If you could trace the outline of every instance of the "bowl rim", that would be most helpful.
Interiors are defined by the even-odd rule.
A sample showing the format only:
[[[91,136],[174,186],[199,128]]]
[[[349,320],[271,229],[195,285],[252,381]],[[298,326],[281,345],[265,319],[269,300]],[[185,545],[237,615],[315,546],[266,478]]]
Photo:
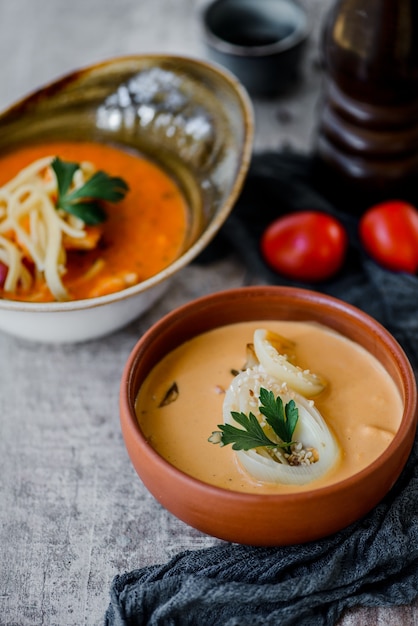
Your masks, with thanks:
[[[261,57],[267,57],[284,52],[296,47],[307,39],[310,31],[310,27],[307,12],[299,3],[292,0],[279,0],[284,4],[292,6],[299,14],[299,20],[292,32],[281,39],[275,42],[263,45],[249,46],[231,43],[216,34],[208,24],[209,13],[228,0],[208,0],[206,4],[201,11],[201,19],[204,36],[208,45],[218,52],[238,57],[254,58]]]
[[[261,500],[284,505],[292,503],[293,506],[307,499],[326,498],[334,494],[351,490],[356,483],[372,475],[376,475],[391,456],[393,449],[406,443],[410,435],[410,428],[417,425],[418,414],[417,395],[417,385],[413,369],[405,352],[398,342],[381,323],[360,309],[338,298],[309,289],[276,285],[264,285],[229,289],[209,294],[188,302],[162,317],[142,335],[132,350],[124,367],[121,380],[119,397],[120,417],[123,432],[125,426],[135,440],[135,445],[139,447],[158,465],[161,472],[168,472],[179,482],[190,487],[194,490],[203,490],[208,494],[242,504],[255,505]],[[404,409],[400,425],[388,447],[371,463],[362,470],[338,482],[309,490],[277,494],[261,494],[233,491],[207,483],[188,474],[171,464],[151,446],[142,432],[131,401],[131,393],[136,365],[141,358],[141,354],[161,330],[175,323],[189,313],[229,299],[258,297],[262,294],[297,298],[315,305],[324,305],[335,311],[340,311],[343,316],[356,320],[364,329],[369,330],[384,343],[396,362],[405,385]],[[399,472],[394,481],[399,477]]]
[[[198,237],[195,242],[168,266],[144,281],[120,291],[93,298],[66,301],[36,302],[0,298],[0,310],[38,313],[47,312],[61,312],[78,311],[100,307],[115,302],[122,301],[143,293],[165,281],[185,267],[203,251],[220,229],[235,204],[245,179],[251,161],[254,132],[254,111],[252,102],[246,89],[234,74],[216,63],[192,56],[173,54],[146,53],[142,54],[132,54],[116,56],[72,70],[42,85],[16,101],[0,112],[0,118],[15,112],[26,102],[32,99],[36,100],[42,92],[48,91],[52,88],[81,78],[85,75],[110,65],[140,61],[170,62],[174,64],[186,63],[193,67],[200,67],[223,79],[237,95],[242,111],[244,123],[243,141],[240,164],[232,187],[223,205],[222,209]]]

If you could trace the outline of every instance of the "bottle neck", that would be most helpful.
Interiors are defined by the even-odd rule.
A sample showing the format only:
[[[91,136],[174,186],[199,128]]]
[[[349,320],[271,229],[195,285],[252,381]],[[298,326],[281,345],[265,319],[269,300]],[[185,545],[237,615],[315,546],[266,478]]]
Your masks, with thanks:
[[[418,2],[414,0],[338,0],[331,10],[324,27],[322,42],[322,53],[324,68],[331,80],[335,81],[340,89],[348,94],[356,94],[356,98],[370,103],[387,104],[407,102],[418,98]]]

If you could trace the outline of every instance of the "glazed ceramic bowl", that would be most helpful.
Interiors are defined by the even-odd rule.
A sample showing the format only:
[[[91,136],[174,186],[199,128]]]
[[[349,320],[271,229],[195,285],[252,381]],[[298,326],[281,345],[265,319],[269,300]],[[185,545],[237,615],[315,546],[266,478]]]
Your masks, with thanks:
[[[158,164],[175,179],[185,195],[190,210],[188,239],[179,258],[155,276],[120,292],[87,300],[46,303],[28,303],[0,300],[0,330],[28,339],[46,342],[70,342],[87,340],[107,334],[127,324],[147,309],[166,289],[172,276],[189,263],[204,249],[219,229],[232,209],[246,174],[251,154],[253,130],[252,108],[246,92],[234,76],[212,64],[190,58],[154,55],[117,58],[74,72],[36,91],[0,115],[0,153],[21,145],[52,140],[79,140],[109,143],[138,151]]]
[[[202,12],[203,35],[209,58],[231,70],[240,80],[253,96],[274,96],[288,90],[298,77],[303,52],[309,31],[307,15],[303,8],[292,0],[214,0],[206,5]]]
[[[169,314],[154,325],[136,344],[124,369],[120,391],[120,411],[122,431],[129,456],[141,480],[160,503],[181,520],[205,533],[226,540],[245,544],[273,546],[306,542],[331,534],[360,518],[373,508],[393,486],[406,462],[414,440],[417,417],[417,392],[414,374],[407,358],[398,343],[379,323],[361,311],[339,300],[311,291],[294,288],[267,286],[243,288],[216,293],[191,302]],[[403,399],[404,411],[399,429],[389,446],[375,461],[355,475],[332,485],[297,493],[272,495],[240,493],[212,486],[198,480],[174,467],[154,450],[144,436],[136,418],[134,404],[141,384],[152,368],[169,352],[184,342],[210,329],[233,323],[263,319],[316,321],[346,336],[362,346],[378,359],[394,381]]]

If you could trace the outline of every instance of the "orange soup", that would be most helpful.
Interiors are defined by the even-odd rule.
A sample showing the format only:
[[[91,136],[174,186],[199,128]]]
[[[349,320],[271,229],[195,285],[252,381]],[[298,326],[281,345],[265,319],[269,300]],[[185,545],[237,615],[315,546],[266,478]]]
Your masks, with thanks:
[[[61,160],[79,163],[85,161],[91,162],[97,170],[102,170],[111,176],[122,177],[130,188],[123,200],[115,204],[105,203],[107,218],[101,226],[100,240],[95,248],[90,250],[67,250],[66,270],[61,280],[72,299],[84,299],[115,292],[151,277],[166,267],[181,254],[189,227],[189,217],[187,203],[178,186],[170,176],[154,163],[139,155],[106,144],[81,142],[58,142],[29,146],[0,156],[0,186],[4,185],[26,166],[38,159],[49,155],[58,156]],[[18,289],[14,294],[0,289],[0,297],[19,300],[50,301],[54,299],[44,282],[37,280],[29,289]]]
[[[340,481],[360,471],[377,458],[391,442],[400,424],[403,408],[399,392],[388,374],[376,359],[359,345],[324,327],[313,323],[280,321],[237,323],[204,333],[183,344],[165,357],[152,371],[140,388],[136,403],[137,417],[142,430],[154,449],[176,467],[205,482],[227,489],[252,493],[286,493],[306,490]],[[335,465],[323,476],[305,485],[276,484],[254,480],[241,466],[231,445],[220,446],[209,443],[208,438],[223,422],[223,405],[225,394],[237,371],[242,369],[246,359],[246,344],[251,343],[255,328],[266,328],[294,341],[295,362],[304,370],[314,372],[327,380],[326,388],[310,400],[319,411],[337,441],[340,452]],[[169,402],[161,401],[175,382],[177,390]]]

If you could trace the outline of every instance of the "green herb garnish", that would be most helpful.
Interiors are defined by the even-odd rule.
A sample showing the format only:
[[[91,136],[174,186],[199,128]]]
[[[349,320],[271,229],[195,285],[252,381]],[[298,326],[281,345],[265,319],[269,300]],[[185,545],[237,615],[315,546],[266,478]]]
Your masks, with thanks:
[[[275,397],[272,391],[260,387],[260,411],[265,417],[267,422],[282,442],[276,442],[267,437],[255,415],[251,411],[248,416],[243,413],[231,411],[231,417],[244,428],[238,428],[229,424],[218,425],[219,431],[214,431],[208,440],[212,443],[218,443],[222,446],[232,444],[233,450],[247,450],[259,447],[280,447],[288,450],[293,443],[292,438],[298,419],[298,409],[293,399],[284,405],[280,396]]]
[[[88,225],[93,225],[105,221],[106,213],[99,201],[118,202],[125,196],[129,188],[125,181],[119,177],[113,177],[100,170],[94,173],[90,179],[79,188],[69,191],[75,172],[81,167],[76,163],[63,161],[57,157],[50,164],[57,178],[58,196],[55,206],[81,219]]]
[[[294,431],[298,421],[298,409],[293,399],[284,406],[280,396],[275,398],[273,392],[262,388],[260,390],[260,411],[266,418],[266,422],[271,426],[274,431],[283,442],[283,446],[287,447],[291,445]]]

